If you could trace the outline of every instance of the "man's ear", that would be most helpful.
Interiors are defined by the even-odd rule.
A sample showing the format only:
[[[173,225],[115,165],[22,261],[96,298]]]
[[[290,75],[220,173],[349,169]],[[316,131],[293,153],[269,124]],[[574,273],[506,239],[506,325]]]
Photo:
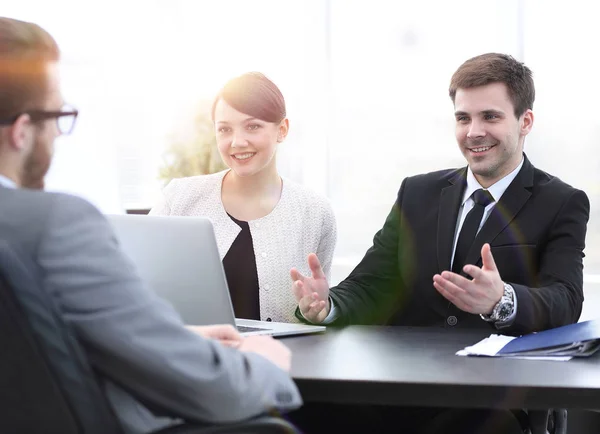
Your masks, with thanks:
[[[533,111],[529,109],[525,111],[525,112],[522,116],[521,124],[521,128],[520,135],[525,136],[529,134],[533,126],[534,120],[534,116]]]
[[[11,147],[16,150],[21,151],[29,147],[32,141],[33,133],[33,127],[29,114],[21,114],[12,125],[8,127],[7,136],[8,142]]]

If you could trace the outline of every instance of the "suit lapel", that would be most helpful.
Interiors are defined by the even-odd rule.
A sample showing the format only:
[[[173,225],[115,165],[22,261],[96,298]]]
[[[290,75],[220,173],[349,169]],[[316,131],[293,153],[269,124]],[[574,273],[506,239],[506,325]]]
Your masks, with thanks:
[[[481,251],[483,244],[492,242],[506,227],[515,217],[530,197],[534,171],[532,166],[526,156],[523,156],[525,160],[523,166],[518,174],[503,194],[499,202],[495,205],[486,221],[480,231],[477,235],[467,255],[465,262],[467,264],[478,264],[481,259]]]
[[[450,185],[441,190],[438,214],[437,247],[437,254],[439,270],[441,271],[451,269],[450,265],[454,238],[457,220],[462,198],[466,185],[466,167],[457,171],[455,175],[449,179]]]

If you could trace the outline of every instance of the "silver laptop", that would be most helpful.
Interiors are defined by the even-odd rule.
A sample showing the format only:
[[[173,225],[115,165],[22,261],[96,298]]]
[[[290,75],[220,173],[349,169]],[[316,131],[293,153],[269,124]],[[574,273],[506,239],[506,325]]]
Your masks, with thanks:
[[[229,292],[212,225],[209,219],[200,217],[151,216],[139,215],[108,215],[107,218],[114,228],[118,239],[125,253],[133,260],[142,278],[150,288],[163,298],[169,301],[180,314],[184,322],[189,325],[232,324],[244,335],[268,335],[277,336],[294,335],[321,332],[325,330],[325,326],[317,326],[239,319],[235,319]]]

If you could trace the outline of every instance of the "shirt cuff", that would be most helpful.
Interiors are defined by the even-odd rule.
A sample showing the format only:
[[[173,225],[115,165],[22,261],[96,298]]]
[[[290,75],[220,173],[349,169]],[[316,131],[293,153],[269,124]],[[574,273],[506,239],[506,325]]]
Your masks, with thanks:
[[[330,324],[336,320],[338,318],[337,309],[331,298],[332,297],[329,297],[330,311],[328,315],[321,323],[321,324],[326,325]]]
[[[321,325],[327,325],[333,323],[338,317],[337,310],[334,303],[333,304],[333,300],[329,296],[330,311],[328,315],[320,324]],[[300,310],[300,315],[307,321],[312,323],[313,322],[305,318],[301,311]]]

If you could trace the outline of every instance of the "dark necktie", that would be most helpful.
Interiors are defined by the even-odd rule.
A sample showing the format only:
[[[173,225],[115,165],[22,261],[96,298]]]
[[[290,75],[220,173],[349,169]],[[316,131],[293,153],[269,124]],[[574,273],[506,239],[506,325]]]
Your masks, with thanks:
[[[471,246],[475,240],[484,212],[485,207],[495,200],[487,190],[479,189],[472,194],[474,205],[467,215],[461,229],[457,243],[452,268],[453,273],[460,274],[465,263],[466,258]]]

